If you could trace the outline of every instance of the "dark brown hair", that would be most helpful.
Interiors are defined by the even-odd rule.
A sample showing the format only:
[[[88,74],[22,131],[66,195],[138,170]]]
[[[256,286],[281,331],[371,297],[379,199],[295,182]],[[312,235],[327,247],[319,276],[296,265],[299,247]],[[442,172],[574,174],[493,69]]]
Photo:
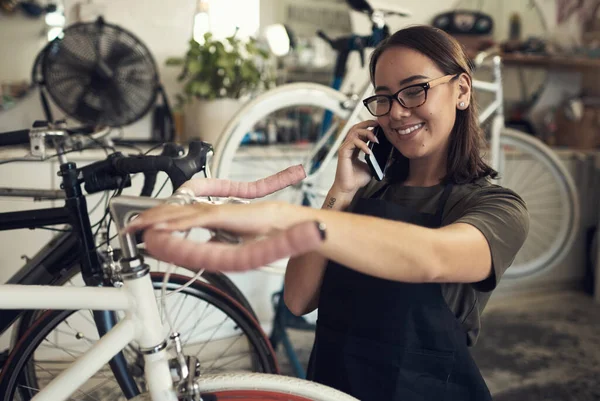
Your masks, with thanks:
[[[464,73],[471,77],[473,66],[460,43],[455,39],[441,30],[430,26],[419,25],[405,28],[398,31],[388,38],[381,42],[372,54],[370,62],[370,74],[372,83],[375,84],[375,67],[380,56],[388,49],[398,47],[406,47],[422,53],[429,58],[446,74],[459,74]],[[472,182],[480,178],[487,177],[495,178],[498,173],[485,163],[480,152],[480,148],[484,142],[482,131],[479,125],[477,108],[476,108],[472,90],[468,109],[457,110],[456,120],[450,136],[447,160],[447,173],[441,182],[461,184]],[[391,181],[404,181],[408,178],[409,163],[408,159],[395,150],[394,158],[385,173]]]

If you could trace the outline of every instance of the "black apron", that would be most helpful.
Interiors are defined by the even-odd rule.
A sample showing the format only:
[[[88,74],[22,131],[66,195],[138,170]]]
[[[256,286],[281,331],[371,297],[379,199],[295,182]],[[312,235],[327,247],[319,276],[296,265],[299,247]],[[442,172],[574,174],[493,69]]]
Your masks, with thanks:
[[[467,347],[467,335],[445,301],[440,284],[435,283],[415,284],[385,280],[363,274],[330,261],[324,275],[319,302],[317,330],[308,370],[308,378],[340,390],[363,401],[425,401],[438,400],[461,401],[465,400],[482,401],[491,400],[491,395]],[[451,185],[447,185],[438,203],[436,214],[423,213],[375,198],[384,188],[369,199],[359,199],[353,212],[434,228],[441,227],[443,209],[451,191]],[[378,235],[366,231],[364,235]]]

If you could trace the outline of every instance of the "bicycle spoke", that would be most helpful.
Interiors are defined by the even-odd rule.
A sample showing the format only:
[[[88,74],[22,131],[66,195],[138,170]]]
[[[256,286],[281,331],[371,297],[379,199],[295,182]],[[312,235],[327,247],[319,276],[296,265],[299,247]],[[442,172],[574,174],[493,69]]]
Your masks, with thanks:
[[[206,346],[212,339],[219,329],[221,328],[225,321],[225,318],[215,329],[212,333],[208,340],[206,341],[200,350],[197,353],[198,356]],[[226,317],[227,319],[227,316]]]
[[[92,395],[80,389],[77,389],[76,392],[81,393],[85,396],[89,398],[91,398],[95,400],[102,401],[102,400],[92,396]],[[35,363],[35,366],[40,368],[40,369],[49,373],[49,371],[37,363]],[[33,390],[39,391],[41,390],[34,389]],[[51,376],[54,378],[57,376]]]
[[[231,349],[231,348],[241,337],[242,336],[238,336],[235,340],[231,342],[229,346],[224,349],[223,351],[219,356],[215,358],[213,363],[209,366],[209,370],[213,367],[216,362],[224,356],[227,351]]]
[[[180,298],[182,299],[181,304],[178,311],[176,316],[174,320],[173,318],[173,323],[175,326],[176,327],[178,326],[177,323],[179,319],[179,317],[183,309],[183,307],[187,298],[187,295],[184,295]]]
[[[253,355],[251,354],[253,353],[248,353],[245,355],[241,354],[237,354],[241,356],[238,356],[235,354],[229,356],[226,358],[230,358],[235,357],[235,359],[233,359],[225,363],[222,363],[218,366],[212,369],[207,369],[207,373],[214,373],[222,371],[226,371],[226,367],[230,366],[236,362],[240,361],[241,360],[245,357]],[[222,362],[222,360],[219,361]]]
[[[207,303],[206,303],[203,311],[202,312],[200,317],[198,318],[197,323],[199,323],[194,326],[194,330],[190,331],[189,336],[188,334],[187,340],[183,343],[184,345],[188,343],[195,331],[196,327],[198,327],[200,322],[208,316],[210,316],[210,312],[208,315],[205,315],[210,305]]]
[[[182,342],[183,346],[185,346],[188,342],[195,331],[202,321],[202,317],[198,319],[197,318],[185,341]],[[187,321],[190,317],[195,311],[196,310],[192,309],[189,314],[186,318]],[[208,305],[206,302],[205,306],[205,310],[207,309]]]

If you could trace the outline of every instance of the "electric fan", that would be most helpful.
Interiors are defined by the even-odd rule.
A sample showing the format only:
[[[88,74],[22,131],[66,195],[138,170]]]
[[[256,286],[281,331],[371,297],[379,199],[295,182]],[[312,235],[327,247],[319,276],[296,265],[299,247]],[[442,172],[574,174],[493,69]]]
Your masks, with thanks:
[[[97,126],[119,127],[133,123],[143,117],[156,102],[157,96],[160,93],[167,108],[168,104],[164,91],[160,85],[156,65],[147,47],[130,32],[118,26],[107,23],[100,17],[94,22],[74,24],[66,28],[61,36],[48,44],[39,55],[34,66],[34,78],[41,86],[42,102],[48,121],[53,121],[44,93],[46,90],[58,107],[71,117],[85,124]]]

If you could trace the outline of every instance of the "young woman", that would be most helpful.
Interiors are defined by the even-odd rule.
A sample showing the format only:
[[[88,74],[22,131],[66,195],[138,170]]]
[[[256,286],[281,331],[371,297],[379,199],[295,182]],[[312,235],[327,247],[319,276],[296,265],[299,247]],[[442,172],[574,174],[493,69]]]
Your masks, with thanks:
[[[224,228],[248,235],[264,235],[304,221],[319,220],[328,228],[326,238],[315,251],[291,258],[286,272],[284,299],[291,312],[301,316],[318,308],[317,332],[309,369],[310,378],[345,392],[361,400],[454,400],[490,400],[490,393],[469,352],[480,332],[480,316],[488,299],[525,240],[529,221],[525,204],[517,194],[489,182],[496,174],[483,160],[480,147],[482,142],[471,85],[471,67],[461,45],[439,29],[416,25],[397,32],[378,46],[371,57],[370,72],[376,94],[363,102],[375,119],[355,124],[339,151],[336,177],[322,210],[271,202],[246,205],[162,207],[143,213],[132,229],[156,227],[145,234],[148,240],[159,230],[174,231],[199,226]],[[376,139],[371,129],[378,126],[394,147],[383,182],[373,180],[367,166],[359,159],[359,150],[370,153],[365,141]],[[149,240],[150,253],[160,254],[160,244]]]

